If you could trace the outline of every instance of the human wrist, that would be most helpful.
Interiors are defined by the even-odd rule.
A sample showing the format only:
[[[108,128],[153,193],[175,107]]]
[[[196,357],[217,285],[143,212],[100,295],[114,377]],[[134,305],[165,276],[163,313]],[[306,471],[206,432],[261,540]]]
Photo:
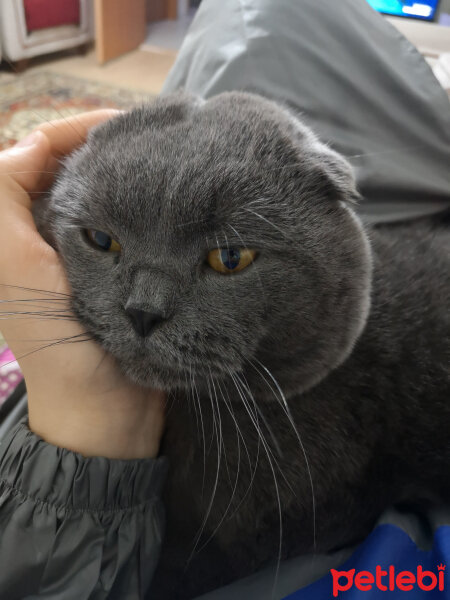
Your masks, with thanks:
[[[50,444],[68,449],[86,456],[102,456],[113,459],[127,459],[152,458],[158,456],[160,440],[164,429],[165,395],[161,390],[145,390],[132,385],[100,395],[90,394],[80,389],[77,394],[67,391],[46,388],[42,393],[37,389],[29,388],[29,428]]]

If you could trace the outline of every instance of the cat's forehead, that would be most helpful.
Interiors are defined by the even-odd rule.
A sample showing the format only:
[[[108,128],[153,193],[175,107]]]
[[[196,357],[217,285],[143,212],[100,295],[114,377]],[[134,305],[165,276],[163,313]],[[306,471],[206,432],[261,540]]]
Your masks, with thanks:
[[[224,201],[230,209],[239,207],[246,198],[253,194],[264,193],[265,186],[251,163],[239,160],[232,154],[226,154],[211,145],[209,152],[186,141],[181,144],[170,143],[150,134],[140,138],[123,141],[119,151],[105,152],[91,158],[89,166],[90,176],[86,181],[89,189],[94,199],[106,198],[114,209],[124,206],[135,215],[140,215],[150,209],[168,220],[172,215],[178,219],[201,218],[222,206]]]
[[[276,184],[275,167],[271,177],[264,160],[268,156],[259,154],[268,138],[267,129],[261,128],[258,133],[245,116],[252,113],[244,110],[233,116],[221,106],[209,109],[193,110],[183,118],[166,118],[154,111],[133,112],[99,130],[87,147],[80,164],[76,165],[77,172],[89,174],[85,179],[95,199],[101,203],[101,198],[108,199],[108,210],[121,212],[124,207],[134,218],[142,218],[150,211],[166,223],[211,220],[217,212],[238,210],[245,203],[269,192],[270,185]]]
[[[103,124],[94,131],[91,140],[98,154],[103,154],[120,149],[120,154],[124,159],[132,157],[142,158],[146,156],[154,161],[160,159],[169,163],[182,165],[196,160],[206,162],[214,159],[219,168],[221,163],[228,160],[255,161],[277,156],[287,149],[286,132],[292,125],[286,113],[268,101],[256,96],[234,92],[222,94],[207,101],[192,96],[175,94],[165,97],[121,115]]]

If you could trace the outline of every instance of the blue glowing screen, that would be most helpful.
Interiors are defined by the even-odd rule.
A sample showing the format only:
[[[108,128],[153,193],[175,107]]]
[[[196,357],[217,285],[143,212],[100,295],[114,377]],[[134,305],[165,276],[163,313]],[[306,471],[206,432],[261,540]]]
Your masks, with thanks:
[[[433,20],[437,9],[438,1],[440,0],[368,0],[369,4],[375,9],[380,12],[388,14],[412,18],[427,20]]]

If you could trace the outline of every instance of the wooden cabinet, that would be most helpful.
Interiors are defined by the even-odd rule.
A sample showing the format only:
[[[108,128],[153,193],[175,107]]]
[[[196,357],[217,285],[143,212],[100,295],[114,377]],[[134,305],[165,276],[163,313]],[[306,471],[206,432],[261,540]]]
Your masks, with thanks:
[[[102,64],[125,53],[135,49],[143,42],[146,36],[147,21],[154,21],[164,19],[177,19],[177,0],[95,0],[95,31],[97,60]]]

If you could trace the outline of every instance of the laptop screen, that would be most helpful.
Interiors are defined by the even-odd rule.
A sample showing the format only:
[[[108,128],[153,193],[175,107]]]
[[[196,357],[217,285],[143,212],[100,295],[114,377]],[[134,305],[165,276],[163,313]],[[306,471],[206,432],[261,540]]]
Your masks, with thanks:
[[[424,20],[433,21],[436,16],[439,0],[368,0],[369,4],[376,10],[386,14]]]

